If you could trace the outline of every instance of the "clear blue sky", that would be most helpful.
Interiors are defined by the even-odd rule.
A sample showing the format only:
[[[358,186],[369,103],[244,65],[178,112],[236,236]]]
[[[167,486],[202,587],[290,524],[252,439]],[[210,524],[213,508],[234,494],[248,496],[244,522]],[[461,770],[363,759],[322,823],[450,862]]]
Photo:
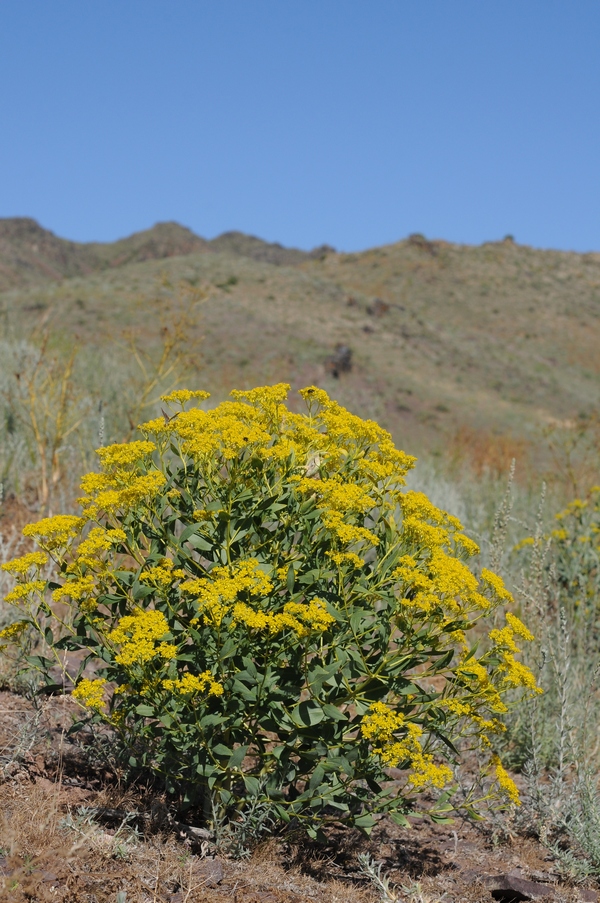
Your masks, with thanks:
[[[398,240],[411,232],[472,244],[513,233],[519,242],[542,247],[600,251],[600,2],[596,0],[123,0],[2,0],[0,7],[0,216],[30,215],[61,236],[77,240],[113,240],[162,220],[177,220],[207,238],[234,228],[304,249],[325,242],[347,251]]]

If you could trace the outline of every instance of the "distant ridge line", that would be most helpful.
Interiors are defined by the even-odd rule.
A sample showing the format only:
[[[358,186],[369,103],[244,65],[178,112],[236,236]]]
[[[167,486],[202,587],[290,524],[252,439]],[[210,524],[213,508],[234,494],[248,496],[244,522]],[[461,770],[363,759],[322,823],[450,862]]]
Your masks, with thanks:
[[[190,229],[175,222],[163,222],[114,242],[77,242],[61,238],[39,224],[35,219],[26,217],[0,218],[0,290],[48,279],[53,280],[87,275],[133,263],[198,253],[220,253],[244,257],[279,266],[293,266],[312,259],[321,259],[336,251],[326,244],[309,252],[264,241],[259,238],[236,231],[227,232],[211,240],[200,237]]]

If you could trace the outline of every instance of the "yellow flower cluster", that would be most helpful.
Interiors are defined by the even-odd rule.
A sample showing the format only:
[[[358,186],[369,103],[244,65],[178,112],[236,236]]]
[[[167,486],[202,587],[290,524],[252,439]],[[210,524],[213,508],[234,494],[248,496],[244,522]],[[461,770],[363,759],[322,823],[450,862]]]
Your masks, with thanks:
[[[308,478],[300,478],[296,483],[297,490],[304,493],[317,494],[322,506],[328,510],[346,514],[351,512],[362,513],[374,507],[376,501],[359,485],[337,479],[316,480]]]
[[[534,675],[527,666],[515,660],[514,656],[520,652],[515,641],[516,635],[528,642],[534,641],[534,636],[522,622],[512,612],[506,612],[507,625],[503,628],[490,631],[489,637],[497,648],[501,661],[498,670],[504,674],[504,680],[507,685],[513,687],[524,687],[534,693],[542,693],[541,689],[537,686]]]
[[[200,400],[205,400],[210,397],[210,393],[202,390],[196,390],[178,389],[160,397],[162,401],[168,404],[177,403],[182,405],[191,400],[191,399]]]
[[[465,535],[461,533],[455,533],[454,536],[454,540],[457,545],[464,550],[464,551],[469,558],[480,553],[480,548],[476,542]]]
[[[175,578],[181,578],[186,576],[185,572],[180,569],[174,569],[172,560],[164,557],[158,565],[144,569],[139,576],[140,581],[146,584],[162,588],[166,588],[170,586]]]
[[[368,713],[361,721],[361,735],[371,741],[373,754],[378,756],[386,767],[395,767],[408,762],[412,771],[408,779],[413,789],[418,790],[428,784],[440,788],[446,785],[452,778],[451,769],[445,765],[436,765],[432,755],[423,752],[420,741],[423,734],[422,728],[418,725],[406,720],[403,714],[394,712],[382,702],[376,702],[370,708]],[[399,741],[395,736],[398,731],[402,731],[405,735]]]
[[[226,460],[234,459],[249,447],[268,445],[271,440],[271,434],[265,429],[260,412],[247,405],[231,402],[224,402],[218,408],[208,411],[197,409],[182,412],[175,418],[168,421],[154,420],[142,425],[140,429],[147,434],[152,433],[159,437],[165,436],[180,440],[181,453],[199,461],[206,461],[220,456]]]
[[[341,513],[337,511],[325,511],[322,518],[324,526],[333,533],[342,545],[347,546],[353,544],[364,544],[375,546],[379,545],[379,538],[371,531],[364,527],[352,525],[345,522]]]
[[[22,531],[24,536],[34,538],[39,546],[47,551],[51,551],[62,548],[68,545],[69,541],[79,535],[85,522],[83,518],[70,515],[56,515],[25,526]]]
[[[360,558],[355,552],[335,552],[329,551],[324,553],[336,564],[340,567],[347,563],[358,569],[364,566],[364,559]]]
[[[511,653],[517,653],[520,651],[516,645],[514,638],[516,635],[529,642],[534,641],[534,636],[516,616],[508,611],[505,616],[508,625],[501,629],[495,629],[489,632],[489,638],[498,646],[506,646]]]
[[[37,570],[48,562],[48,556],[42,552],[32,552],[1,565],[1,569],[17,576],[23,576],[27,574],[29,570],[33,568]]]
[[[222,684],[214,680],[210,671],[206,671],[197,676],[186,671],[180,679],[166,679],[162,681],[162,686],[167,690],[183,696],[194,695],[197,693],[205,693],[209,696],[220,696],[224,693],[224,688]]]
[[[23,583],[19,583],[4,597],[4,601],[10,604],[17,604],[23,600],[28,598],[32,593],[42,593],[46,587],[46,582],[42,580],[34,580],[32,581],[27,581]]]
[[[87,495],[78,500],[84,508],[83,514],[89,519],[96,517],[102,512],[112,513],[121,510],[129,510],[139,503],[158,494],[166,483],[166,478],[162,471],[152,470],[145,474],[136,475],[135,470],[117,470],[110,475],[92,473],[85,476],[80,486]]]
[[[564,510],[556,514],[555,517],[558,520],[562,520],[574,514],[576,514],[588,507],[588,500],[574,499]]]
[[[398,566],[392,574],[392,578],[399,582],[403,597],[402,602],[405,607],[417,609],[426,614],[438,609],[456,613],[489,608],[490,603],[478,590],[478,583],[476,578],[465,564],[458,559],[448,555],[440,548],[434,546],[430,553],[429,558],[420,565],[413,556],[407,555],[402,557]]]
[[[314,598],[307,604],[294,602],[285,603],[282,612],[276,613],[264,612],[260,610],[256,611],[243,603],[236,603],[233,609],[232,624],[241,623],[252,629],[267,630],[271,636],[290,628],[298,637],[308,636],[311,632],[324,632],[335,622],[335,618],[327,610],[326,604],[322,599]]]
[[[375,739],[381,742],[390,742],[394,737],[395,732],[403,727],[405,723],[405,718],[403,714],[395,712],[382,702],[375,702],[371,706],[367,715],[362,719],[361,726],[361,732],[363,737],[370,740]]]
[[[500,759],[495,755],[492,761],[495,768],[495,774],[496,780],[501,791],[509,800],[513,805],[517,806],[521,805],[518,788],[515,783],[510,777],[502,765]]]
[[[180,586],[181,591],[196,596],[196,603],[199,617],[203,617],[206,622],[219,626],[225,616],[232,608],[240,593],[251,595],[265,596],[273,589],[273,583],[260,568],[258,560],[251,559],[238,562],[232,567],[220,566],[214,567],[208,578],[194,578],[183,582]]]
[[[288,393],[290,389],[290,385],[285,383],[280,383],[272,386],[260,387],[250,390],[232,390],[230,396],[237,400],[245,400],[250,405],[265,413],[269,418],[282,414],[282,404],[287,398]]]
[[[473,657],[467,659],[463,659],[456,669],[456,675],[461,678],[474,683],[477,685],[477,694],[490,710],[497,713],[502,714],[507,712],[507,707],[502,700],[499,692],[492,682],[485,666],[478,660]]]
[[[481,572],[481,580],[490,587],[493,592],[500,601],[508,603],[513,603],[514,601],[512,594],[508,591],[504,585],[502,578],[485,568],[483,568]]]
[[[98,567],[102,562],[102,553],[109,550],[115,544],[126,542],[126,533],[121,529],[112,529],[108,530],[102,527],[94,527],[89,532],[85,540],[80,543],[76,551],[73,563],[69,565],[68,570],[72,572],[83,566],[93,569]]]
[[[499,667],[499,671],[504,673],[504,679],[506,684],[512,687],[524,687],[533,693],[540,694],[543,692],[541,688],[537,686],[534,674],[527,666],[522,663],[515,660],[514,656],[510,653],[504,653],[502,663]]]
[[[0,639],[10,642],[18,639],[27,628],[30,622],[21,620],[12,623],[0,631]]]
[[[362,487],[356,484],[335,479],[317,480],[307,477],[303,478],[298,476],[291,479],[298,492],[314,496],[322,513],[322,523],[344,546],[366,543],[374,546],[379,543],[379,539],[373,532],[362,526],[358,526],[345,521],[345,516],[359,515],[373,508],[377,502]]]
[[[163,613],[156,610],[138,610],[132,615],[123,616],[117,626],[108,635],[109,641],[121,646],[120,652],[115,656],[115,661],[125,667],[145,663],[157,656],[166,660],[174,658],[177,653],[177,647],[169,642],[158,643],[169,631],[169,625]]]
[[[494,718],[490,719],[486,719],[479,715],[472,704],[455,698],[447,697],[439,700],[439,707],[445,711],[453,713],[465,721],[466,729],[473,728],[480,746],[486,748],[491,747],[491,742],[487,734],[489,733],[496,734],[505,732],[507,728],[499,719]]]
[[[128,443],[119,443],[103,447],[96,450],[96,453],[100,459],[102,465],[105,470],[113,470],[136,466],[140,461],[147,457],[156,449],[156,445],[152,442],[148,441],[133,441]]]
[[[72,696],[86,707],[100,712],[104,704],[104,687],[106,683],[106,679],[98,679],[92,680],[84,678],[77,685],[72,692]]]
[[[424,493],[410,490],[399,494],[399,501],[403,514],[405,518],[415,518],[422,521],[428,521],[438,526],[443,526],[448,525],[457,530],[462,529],[462,526],[456,518],[433,505]]]
[[[54,601],[60,601],[64,598],[70,598],[75,601],[80,601],[80,608],[82,611],[91,612],[97,608],[97,600],[92,597],[95,590],[95,577],[90,574],[67,581],[63,586],[57,589],[52,592],[52,597]]]

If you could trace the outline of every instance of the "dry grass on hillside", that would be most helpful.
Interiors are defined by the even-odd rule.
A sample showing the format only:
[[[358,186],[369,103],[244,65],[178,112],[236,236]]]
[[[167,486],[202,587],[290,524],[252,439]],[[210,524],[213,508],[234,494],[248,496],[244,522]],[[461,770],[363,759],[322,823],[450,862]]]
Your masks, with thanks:
[[[293,266],[269,263],[270,246],[246,236],[232,235],[215,241],[213,251],[145,260],[134,255],[147,253],[130,242],[132,257],[123,256],[122,265],[58,281],[47,279],[0,293],[6,335],[29,337],[33,327],[49,328],[55,348],[78,348],[82,357],[100,361],[99,374],[124,366],[112,343],[124,330],[135,329],[146,348],[160,344],[160,330],[175,304],[197,323],[187,334],[196,371],[189,376],[222,399],[233,387],[286,381],[296,387],[316,382],[356,413],[377,419],[393,432],[398,444],[414,449],[444,447],[470,434],[477,467],[486,444],[483,466],[496,467],[498,457],[493,447],[508,437],[539,464],[538,448],[542,431],[556,422],[566,423],[597,410],[600,375],[596,351],[600,343],[600,256],[536,250],[506,242],[473,247],[413,239],[358,254],[305,255]],[[340,345],[351,349],[351,369],[336,374],[330,363]]]

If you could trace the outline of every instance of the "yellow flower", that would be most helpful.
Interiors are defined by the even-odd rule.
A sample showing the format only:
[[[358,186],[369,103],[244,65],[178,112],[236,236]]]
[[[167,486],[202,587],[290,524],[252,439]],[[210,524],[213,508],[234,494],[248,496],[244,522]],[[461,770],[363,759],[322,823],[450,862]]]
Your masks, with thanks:
[[[281,383],[271,386],[261,387],[250,390],[232,390],[229,394],[236,400],[243,399],[247,400],[249,404],[266,411],[270,413],[279,409],[279,407],[287,398],[288,393],[290,389],[290,385],[285,383]]]
[[[102,560],[102,553],[109,550],[113,545],[126,541],[126,533],[121,529],[112,529],[108,530],[101,527],[94,527],[88,533],[86,539],[81,542],[78,547],[75,555],[73,564],[68,569],[72,571],[77,565],[84,566],[91,568],[97,568]]]
[[[159,493],[166,481],[165,475],[160,470],[152,470],[145,474],[136,476],[129,474],[127,483],[117,488],[109,488],[99,491],[95,497],[84,498],[79,500],[81,504],[85,506],[84,513],[88,518],[95,517],[102,511],[110,513],[120,510],[129,510],[139,503]]]
[[[206,671],[198,676],[193,675],[189,672],[185,672],[180,679],[167,679],[162,682],[163,687],[167,690],[178,693],[180,695],[193,695],[197,693],[205,693],[209,696],[221,696],[224,692],[224,688],[222,684],[214,680],[210,671]]]
[[[307,604],[292,602],[284,604],[284,613],[289,614],[303,622],[309,629],[320,632],[327,630],[337,620],[327,610],[326,601],[315,597]]]
[[[331,402],[328,395],[325,391],[314,386],[310,386],[299,391],[299,393],[309,406],[319,406],[326,409],[331,405]]]
[[[514,602],[513,596],[506,588],[501,577],[493,573],[484,567],[481,572],[481,578],[484,583],[488,585],[499,600],[510,603]]]
[[[260,568],[258,560],[251,559],[237,562],[231,567],[216,566],[207,578],[192,578],[180,584],[180,591],[197,596],[196,602],[199,613],[207,621],[219,626],[226,614],[230,612],[240,593],[262,596],[268,595],[273,588],[272,582]],[[242,616],[244,610],[239,608],[240,620],[244,620]]]
[[[344,545],[349,545],[355,543],[365,543],[375,546],[379,544],[379,538],[371,531],[366,528],[352,525],[344,522],[342,514],[337,511],[325,511],[323,514],[323,525],[334,534],[339,541]]]
[[[495,767],[495,777],[501,792],[508,797],[509,801],[519,807],[521,803],[518,789],[515,783],[510,777],[502,765],[499,757],[494,756],[492,762]]]
[[[142,664],[149,661],[157,655],[164,657],[174,657],[165,654],[165,644],[157,648],[156,643],[164,637],[169,631],[169,625],[163,613],[153,609],[146,611],[138,610],[133,615],[123,616],[117,626],[107,635],[110,641],[121,646],[121,651],[114,657],[117,663],[126,666],[138,663]]]
[[[46,587],[46,582],[42,580],[36,580],[18,584],[4,597],[4,601],[10,604],[15,604],[26,598],[33,593],[41,593]]]
[[[468,537],[461,533],[457,533],[454,537],[455,542],[463,549],[469,557],[479,554],[480,549],[477,543]]]
[[[523,548],[535,544],[535,539],[532,537],[526,537],[518,542],[514,547],[512,551],[519,551]],[[566,530],[565,532],[565,539],[566,537]]]
[[[70,540],[79,534],[85,522],[82,518],[70,515],[56,515],[49,518],[45,518],[36,523],[26,525],[22,531],[24,536],[35,538],[39,546],[48,551],[54,550],[67,545]]]
[[[160,565],[148,568],[140,573],[139,580],[143,583],[164,588],[170,586],[173,580],[172,562],[171,569]]]
[[[382,702],[375,702],[370,706],[368,714],[363,717],[361,724],[361,734],[367,739],[375,739],[379,741],[391,741],[396,731],[405,726],[405,716],[401,713],[396,713]]]
[[[22,634],[30,625],[28,621],[21,620],[12,623],[0,631],[0,638],[9,642],[13,642],[19,638]]]
[[[93,594],[95,590],[95,579],[93,575],[87,575],[85,576],[67,581],[63,586],[53,591],[52,596],[53,600],[57,601],[69,597],[74,600],[78,600],[85,599]],[[97,606],[97,601],[92,599],[85,605],[80,606],[87,611],[93,611]]]
[[[451,770],[448,766],[443,764],[437,765],[434,763],[433,756],[429,754],[417,754],[411,756],[411,766],[413,771],[408,780],[414,789],[421,789],[428,784],[441,789],[452,779],[453,775]]]
[[[535,639],[533,635],[523,623],[515,615],[510,612],[506,612],[506,619],[513,632],[525,640],[529,642],[533,641]]]
[[[505,674],[504,682],[508,685],[514,687],[522,686],[532,691],[532,693],[540,694],[544,691],[537,686],[534,675],[530,669],[525,665],[515,660],[514,656],[510,653],[503,653],[503,661],[498,670]]]
[[[168,394],[161,396],[161,400],[166,403],[178,403],[182,405],[191,399],[204,400],[208,399],[210,397],[210,393],[200,390],[194,390],[181,389],[172,391]]]
[[[365,564],[364,559],[360,558],[355,552],[333,552],[329,551],[325,553],[330,559],[340,567],[345,563],[351,564],[355,568],[361,568]]]
[[[23,576],[32,568],[38,569],[43,566],[48,562],[48,556],[42,552],[32,552],[1,565],[1,569],[8,572],[16,575]]]
[[[156,448],[155,443],[145,440],[140,440],[127,443],[118,443],[97,449],[96,453],[100,459],[102,466],[106,469],[111,469],[129,467],[136,464],[152,453]]]
[[[106,679],[98,679],[92,680],[83,678],[78,684],[72,692],[72,696],[86,707],[100,712],[104,704],[103,698]]]
[[[427,521],[437,526],[444,526],[451,523],[456,526],[456,529],[460,529],[460,523],[450,515],[433,505],[424,493],[410,490],[399,495],[399,500],[403,513],[406,518],[415,518],[421,521]]]

